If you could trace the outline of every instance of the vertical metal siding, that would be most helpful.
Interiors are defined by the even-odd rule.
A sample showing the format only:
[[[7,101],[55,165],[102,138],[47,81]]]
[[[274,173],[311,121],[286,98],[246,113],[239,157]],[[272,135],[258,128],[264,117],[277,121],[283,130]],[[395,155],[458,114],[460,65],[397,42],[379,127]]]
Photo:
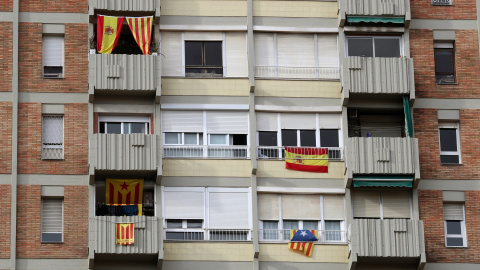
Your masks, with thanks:
[[[343,0],[346,2],[345,9],[346,15],[361,16],[369,15],[374,16],[405,16],[407,12],[407,5],[406,0]]]
[[[406,137],[372,137],[368,138],[360,137],[353,137],[347,139],[348,168],[358,174],[414,174],[416,170],[420,170],[417,166],[418,162],[418,139]]]
[[[382,58],[360,57],[355,56],[353,57],[349,57],[344,60],[348,70],[346,76],[349,76],[350,85],[345,86],[346,90],[352,93],[373,93],[396,94],[408,94],[414,90],[413,59],[409,58]]]
[[[95,9],[107,10],[124,11],[155,11],[155,0],[140,0],[142,1],[136,0],[95,0]]]

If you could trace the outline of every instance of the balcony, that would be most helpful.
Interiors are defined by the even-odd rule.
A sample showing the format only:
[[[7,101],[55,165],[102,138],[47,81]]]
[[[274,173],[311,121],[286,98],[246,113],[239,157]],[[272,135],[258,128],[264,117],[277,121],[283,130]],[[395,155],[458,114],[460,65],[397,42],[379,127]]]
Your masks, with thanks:
[[[285,147],[283,146],[274,147],[270,146],[257,146],[257,159],[266,160],[285,160]],[[343,161],[343,151],[341,147],[328,147],[328,160],[333,161]],[[320,147],[295,147],[301,152],[305,152],[305,156],[309,150],[313,148],[318,149],[323,149]],[[310,159],[317,160],[323,158],[316,157],[311,158],[301,158],[304,159]]]
[[[315,67],[291,67],[269,66],[255,66],[255,78],[266,78],[289,79],[295,79],[318,80],[337,80],[340,78],[339,69],[338,67],[328,67],[330,68],[322,67],[323,68]]]
[[[410,11],[410,1],[406,0],[341,0],[339,3],[340,26],[344,26],[345,22],[349,23],[352,22],[395,22],[399,23],[402,21],[402,28],[404,24],[408,27],[411,18]],[[403,20],[397,20],[402,18]]]
[[[137,55],[115,54],[89,54],[89,90],[90,100],[93,101],[93,95],[99,93],[117,95],[124,95],[128,94],[133,95],[155,95],[159,100],[160,92],[160,68],[159,57],[156,55]]]
[[[416,220],[394,219],[385,220],[375,219],[354,219],[350,226],[350,235],[351,251],[350,260],[352,263],[352,270],[359,259],[370,260],[377,262],[390,263],[396,263],[400,259],[405,262],[411,262],[417,264],[425,263],[425,253],[424,230],[423,221]]]
[[[164,239],[170,241],[224,241],[229,242],[248,241],[252,241],[252,235],[251,230],[247,229],[172,229],[164,228]]]
[[[282,229],[259,229],[259,242],[264,243],[288,243],[290,239],[290,230]],[[318,241],[315,242],[315,244],[338,243],[343,243],[343,244],[347,242],[346,231],[336,230],[318,230]]]
[[[89,0],[89,15],[94,16],[94,10],[113,11],[117,11],[125,13],[126,12],[134,12],[138,14],[139,12],[153,14],[151,13],[155,13],[155,17],[159,18],[160,14],[160,1],[152,0]]]
[[[248,159],[250,156],[249,146],[229,146],[207,145],[163,145],[163,158],[167,158],[186,159]]]

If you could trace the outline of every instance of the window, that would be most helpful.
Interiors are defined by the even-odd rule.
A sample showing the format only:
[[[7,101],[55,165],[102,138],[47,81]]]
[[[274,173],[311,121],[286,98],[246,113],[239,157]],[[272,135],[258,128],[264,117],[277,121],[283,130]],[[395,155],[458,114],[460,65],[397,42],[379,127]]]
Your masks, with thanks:
[[[444,84],[455,83],[455,64],[454,44],[451,42],[439,43],[441,42],[436,42],[434,45],[435,74],[436,78],[436,84]]]
[[[355,218],[368,218],[381,219],[400,218],[411,219],[411,191],[407,190],[355,190],[352,194],[353,216]]]
[[[63,199],[58,199],[42,198],[41,203],[41,242],[46,243],[50,242],[55,243],[63,242]]]
[[[466,234],[465,223],[464,208],[464,204],[444,204],[444,217],[445,235],[446,247],[466,247]]]
[[[454,123],[446,124],[439,124],[439,130],[440,152],[440,160],[441,164],[461,164],[460,151],[459,132],[458,123]]]
[[[150,117],[146,116],[99,116],[99,133],[116,134],[129,134],[138,133],[149,134],[150,128]]]
[[[380,37],[347,37],[347,55],[350,56],[375,57],[399,57],[402,55],[401,50],[401,37],[391,37],[384,36]]]
[[[42,159],[64,159],[64,116],[60,115],[42,115]]]
[[[432,5],[453,5],[453,0],[433,0],[431,1]]]
[[[64,78],[64,36],[43,36],[42,43],[42,52],[43,78]]]
[[[185,72],[186,76],[206,76],[208,77],[215,76],[215,77],[224,75],[223,74],[222,45],[222,41],[185,41]]]
[[[173,240],[204,240],[204,230],[194,230],[203,228],[203,220],[189,219],[180,220],[178,219],[167,219],[166,222],[166,228],[171,230],[166,231],[166,239]],[[174,229],[182,229],[178,231]],[[189,229],[195,229],[193,230],[187,230]]]

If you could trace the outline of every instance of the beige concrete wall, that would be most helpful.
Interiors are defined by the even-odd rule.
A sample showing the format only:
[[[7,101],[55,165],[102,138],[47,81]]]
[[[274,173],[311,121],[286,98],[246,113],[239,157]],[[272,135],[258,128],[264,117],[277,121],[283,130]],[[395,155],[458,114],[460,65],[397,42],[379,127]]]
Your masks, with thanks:
[[[162,96],[171,95],[179,96],[184,95],[199,95],[206,96],[210,95],[223,96],[249,96],[249,83],[248,79],[229,79],[225,78],[219,79],[207,79],[173,78],[162,77]]]
[[[307,97],[330,98],[341,98],[341,86],[340,82],[324,81],[298,81],[276,80],[256,80],[255,93],[256,96],[288,97]]]
[[[253,244],[249,243],[193,243],[189,242],[187,243],[164,243],[164,260],[185,260],[208,261],[253,261]]]
[[[204,160],[184,159],[163,159],[163,176],[203,176],[226,177],[251,177],[251,160],[222,160],[208,159]]]
[[[162,15],[194,16],[247,16],[247,0],[161,0],[161,11]]]
[[[257,164],[257,177],[267,177],[290,178],[324,178],[333,179],[337,178],[342,179],[344,178],[344,171],[345,167],[344,162],[329,162],[328,169],[328,173],[321,173],[290,170],[285,169],[285,161],[265,161],[259,160]]]
[[[337,2],[330,2],[308,1],[277,1],[253,0],[253,16],[290,17],[316,17],[333,18],[337,18]]]
[[[288,243],[282,244],[259,244],[260,250],[259,261],[270,261],[293,262],[325,262],[344,263],[348,263],[348,247],[345,245],[315,245],[313,251],[312,256],[310,257],[305,256],[303,252],[297,251],[292,250],[288,248]]]

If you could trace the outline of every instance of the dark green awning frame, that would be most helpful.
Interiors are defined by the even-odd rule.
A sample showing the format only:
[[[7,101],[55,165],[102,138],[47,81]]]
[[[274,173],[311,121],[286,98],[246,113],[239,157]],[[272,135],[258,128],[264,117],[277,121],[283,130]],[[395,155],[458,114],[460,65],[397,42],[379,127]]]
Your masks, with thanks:
[[[403,96],[403,101],[405,117],[405,123],[406,133],[408,137],[413,137],[413,123],[411,113],[410,105],[408,96]]]
[[[402,24],[406,23],[404,18],[396,17],[353,17],[347,17],[346,22],[349,23],[358,23],[362,22],[369,23],[387,23]]]
[[[391,175],[387,176],[383,175],[358,175],[353,177],[353,187],[406,187],[411,188],[413,185],[413,176],[397,175]]]

